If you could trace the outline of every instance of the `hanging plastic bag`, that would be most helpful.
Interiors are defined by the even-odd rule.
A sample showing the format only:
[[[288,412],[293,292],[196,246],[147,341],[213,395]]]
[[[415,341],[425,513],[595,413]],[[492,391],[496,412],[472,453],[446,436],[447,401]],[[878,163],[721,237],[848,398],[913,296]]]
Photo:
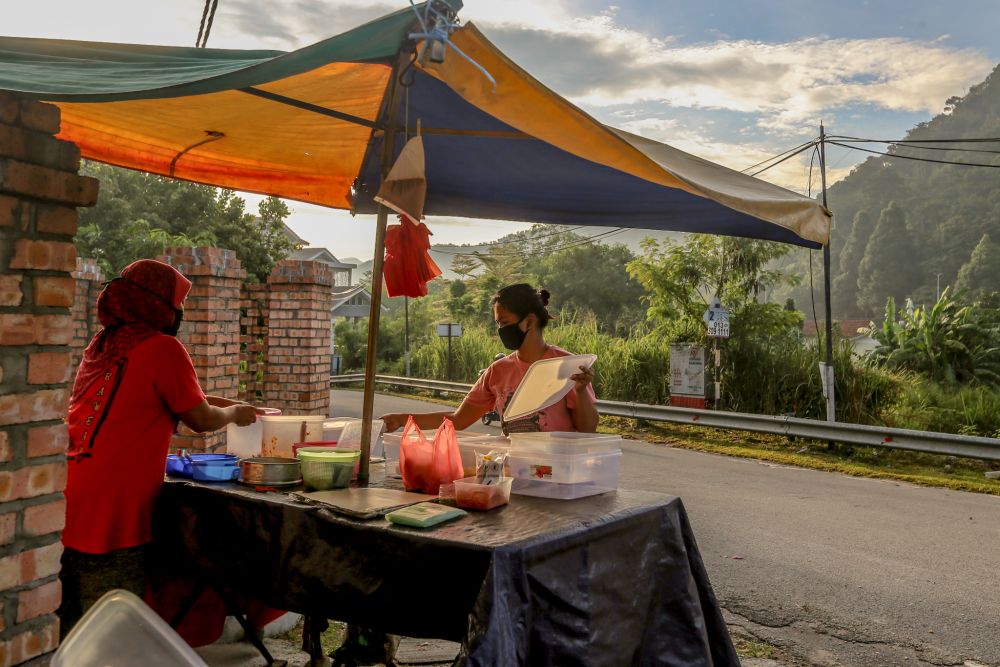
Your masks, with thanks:
[[[463,477],[463,470],[456,431],[450,419],[444,419],[433,441],[429,441],[410,415],[403,430],[400,448],[400,469],[405,489],[411,491],[419,491],[437,496],[441,484],[451,483]]]

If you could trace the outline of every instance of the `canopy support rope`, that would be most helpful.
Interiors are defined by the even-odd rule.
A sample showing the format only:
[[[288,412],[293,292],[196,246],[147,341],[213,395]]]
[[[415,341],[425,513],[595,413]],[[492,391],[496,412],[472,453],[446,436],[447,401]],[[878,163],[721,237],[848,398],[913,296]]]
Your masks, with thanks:
[[[217,141],[225,137],[224,133],[207,129],[205,132],[208,136],[204,139],[193,144],[185,148],[176,155],[171,161],[169,171],[169,176],[174,178],[176,165],[180,158],[192,150],[203,145]]]

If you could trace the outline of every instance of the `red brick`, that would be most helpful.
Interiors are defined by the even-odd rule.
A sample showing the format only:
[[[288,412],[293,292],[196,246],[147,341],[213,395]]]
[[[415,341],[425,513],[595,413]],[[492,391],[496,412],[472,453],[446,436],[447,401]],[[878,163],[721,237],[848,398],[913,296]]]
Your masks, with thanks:
[[[0,306],[17,306],[21,305],[23,299],[22,286],[23,277],[19,275],[0,275]]]
[[[48,134],[10,126],[0,125],[0,155],[31,163],[68,171],[76,172],[80,166],[80,152],[78,147],[73,143],[56,139]]]
[[[75,244],[68,242],[50,241],[26,239],[19,239],[16,243],[15,254],[10,263],[11,269],[58,270],[70,272],[76,269],[76,249]]]
[[[37,352],[29,355],[27,380],[29,384],[55,384],[67,382],[72,374],[71,359],[71,352]]]
[[[98,184],[96,179],[71,173],[56,170],[8,158],[0,159],[0,191],[22,195],[51,202],[79,206],[92,206],[97,202]]]
[[[35,427],[28,430],[27,457],[32,458],[61,454],[65,453],[68,447],[68,435],[66,425],[62,423],[56,425]]]
[[[0,345],[7,346],[15,346],[35,344],[50,345],[64,345],[71,343],[73,322],[69,315],[37,315],[26,313],[0,313]]]
[[[18,555],[13,555],[0,559],[0,590],[6,591],[19,585],[20,577],[20,560]]]
[[[75,236],[78,228],[78,212],[76,208],[63,206],[47,205],[38,205],[36,219],[36,228],[39,233],[48,233]]]
[[[65,489],[67,473],[67,465],[65,461],[29,467],[24,469],[29,473],[24,497],[35,497],[63,491]]]
[[[11,512],[6,514],[0,515],[0,546],[5,546],[13,542],[16,529],[17,512]]]
[[[58,608],[61,601],[61,584],[58,579],[32,589],[24,591],[18,594],[18,605],[17,622],[21,623],[53,612]]]
[[[12,125],[16,123],[18,119],[20,111],[20,103],[18,99],[9,93],[0,93],[0,123],[8,124]]]
[[[57,134],[60,130],[60,110],[54,105],[25,99],[21,101],[20,118],[20,124],[29,129],[50,134]]]
[[[54,618],[41,627],[18,635],[11,643],[13,664],[20,664],[38,656],[55,650],[58,644],[59,626],[59,618]]]
[[[8,227],[13,226],[16,218],[18,218],[18,210],[19,200],[13,197],[0,195],[0,227]]]
[[[65,414],[68,395],[68,391],[64,389],[38,390],[27,394],[12,394],[0,396],[0,425],[17,424],[38,421],[61,419]]]
[[[68,307],[72,306],[75,295],[76,281],[70,277],[48,276],[33,277],[34,306]]]
[[[11,460],[12,456],[8,433],[5,431],[0,431],[0,462],[6,462]]]
[[[35,581],[58,574],[60,570],[60,559],[64,549],[60,541],[49,545],[20,553],[20,585],[27,585]]]
[[[66,503],[64,499],[54,501],[26,508],[23,517],[23,531],[25,535],[35,537],[60,531],[65,527],[66,515]]]

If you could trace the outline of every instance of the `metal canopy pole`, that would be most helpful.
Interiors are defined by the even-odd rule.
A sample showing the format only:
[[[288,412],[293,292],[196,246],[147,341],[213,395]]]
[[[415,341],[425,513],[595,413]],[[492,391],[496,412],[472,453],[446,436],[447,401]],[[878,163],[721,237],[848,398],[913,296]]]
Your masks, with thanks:
[[[826,337],[825,345],[826,367],[824,377],[824,385],[827,389],[827,421],[836,422],[836,405],[834,387],[833,334],[831,292],[831,254],[830,247],[832,232],[832,226],[826,243],[823,248]],[[828,210],[827,199],[826,165],[825,154],[825,129],[821,122],[820,127],[820,166],[822,190],[822,200],[824,208]]]
[[[358,477],[360,483],[368,482],[372,433],[371,424],[374,415],[374,402],[377,344],[381,307],[385,239],[389,209],[380,203],[377,212],[377,221],[372,276],[372,283],[363,400],[361,455]],[[398,80],[401,62],[408,59],[407,54],[401,52],[399,61],[393,68],[389,86],[386,110],[387,125],[383,137],[383,146],[381,158],[381,180],[385,179],[392,165],[401,85]]]

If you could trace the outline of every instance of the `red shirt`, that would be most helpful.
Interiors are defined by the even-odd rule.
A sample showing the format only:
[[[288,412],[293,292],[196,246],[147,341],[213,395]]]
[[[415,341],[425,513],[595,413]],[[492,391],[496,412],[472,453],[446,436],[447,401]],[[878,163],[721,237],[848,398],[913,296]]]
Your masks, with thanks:
[[[68,419],[70,441],[67,489],[67,518],[62,540],[66,546],[83,552],[98,554],[151,542],[153,508],[164,477],[166,455],[180,414],[192,409],[205,400],[189,355],[181,343],[172,336],[157,334],[135,346],[126,356],[91,385],[69,408]]]
[[[494,362],[483,374],[466,397],[465,401],[472,405],[485,409],[495,409],[502,417],[506,406],[531,364],[522,361],[515,352]],[[577,396],[575,388],[565,397],[552,406],[516,421],[504,423],[508,432],[572,432],[577,430],[573,421],[572,412],[577,406]],[[566,350],[550,345],[540,359],[556,358],[571,355]],[[596,396],[592,386],[588,384],[587,391],[591,401],[596,401]]]

